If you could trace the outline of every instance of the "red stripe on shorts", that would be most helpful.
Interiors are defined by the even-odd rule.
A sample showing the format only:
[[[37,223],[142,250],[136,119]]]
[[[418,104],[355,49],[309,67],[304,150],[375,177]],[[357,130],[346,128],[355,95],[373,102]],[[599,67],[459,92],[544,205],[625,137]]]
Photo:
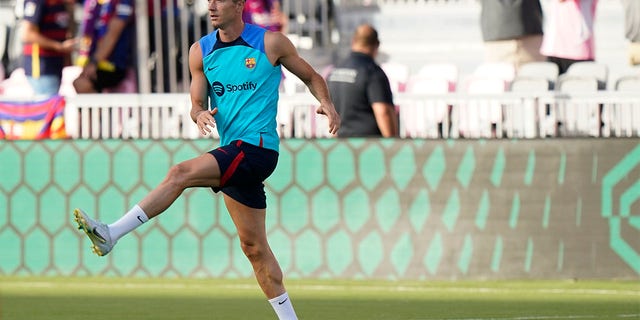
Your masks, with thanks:
[[[231,177],[235,172],[241,161],[243,160],[244,156],[244,152],[240,151],[238,154],[227,169],[222,177],[221,176],[220,186],[225,186],[226,183]]]

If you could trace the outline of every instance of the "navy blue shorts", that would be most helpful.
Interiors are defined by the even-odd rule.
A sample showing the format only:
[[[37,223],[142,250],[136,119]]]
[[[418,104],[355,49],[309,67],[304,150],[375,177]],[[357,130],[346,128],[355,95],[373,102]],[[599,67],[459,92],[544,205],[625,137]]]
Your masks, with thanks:
[[[225,146],[209,151],[217,160],[221,174],[220,187],[211,187],[214,192],[221,191],[237,201],[252,208],[261,209],[266,208],[266,198],[263,181],[272,174],[276,167],[278,159],[278,152],[268,149],[249,144],[240,140],[236,140]]]

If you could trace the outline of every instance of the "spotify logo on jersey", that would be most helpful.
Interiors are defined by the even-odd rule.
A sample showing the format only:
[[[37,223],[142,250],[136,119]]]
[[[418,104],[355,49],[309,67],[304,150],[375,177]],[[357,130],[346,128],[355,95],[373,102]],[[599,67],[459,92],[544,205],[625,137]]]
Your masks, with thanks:
[[[212,83],[212,88],[215,94],[220,97],[221,96],[225,93],[225,89],[223,84],[217,81],[216,81]]]
[[[220,97],[226,92],[232,93],[241,91],[254,90],[257,88],[257,84],[252,82],[248,81],[244,83],[236,84],[231,84],[223,85],[220,81],[216,81],[212,83],[212,88],[215,94]]]

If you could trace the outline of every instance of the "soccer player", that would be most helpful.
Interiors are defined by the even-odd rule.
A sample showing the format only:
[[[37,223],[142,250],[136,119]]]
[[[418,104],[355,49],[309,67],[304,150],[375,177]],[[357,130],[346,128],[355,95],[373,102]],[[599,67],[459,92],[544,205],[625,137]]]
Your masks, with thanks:
[[[280,32],[271,32],[254,25],[242,22],[243,0],[209,0],[209,16],[215,30],[190,46],[189,65],[192,76],[190,92],[192,102],[191,117],[203,135],[210,132],[217,125],[221,147],[173,166],[161,183],[120,219],[109,225],[93,220],[79,208],[74,211],[75,219],[93,243],[93,249],[99,255],[107,255],[121,237],[167,209],[185,189],[192,187],[211,187],[215,192],[222,191],[225,204],[237,229],[241,247],[252,266],[258,283],[280,319],[298,319],[285,289],[282,271],[267,241],[265,224],[266,202],[263,182],[275,169],[278,157],[279,139],[276,130],[276,119],[278,92],[281,76],[281,65],[303,80],[320,103],[316,113],[328,116],[329,133],[336,134],[340,125],[340,119],[331,100],[325,81],[299,54],[288,38]]]

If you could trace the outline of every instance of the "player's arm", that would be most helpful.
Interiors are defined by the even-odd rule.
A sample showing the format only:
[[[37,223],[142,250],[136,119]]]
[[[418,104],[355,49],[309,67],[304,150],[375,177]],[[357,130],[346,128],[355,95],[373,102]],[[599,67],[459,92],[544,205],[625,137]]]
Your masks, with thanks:
[[[208,108],[208,83],[204,72],[202,52],[199,42],[195,42],[190,48],[189,53],[189,67],[191,75],[190,92],[191,103],[192,105],[190,112],[191,119],[194,121],[203,135],[210,133],[212,128],[215,124],[213,117],[217,109],[209,111]]]
[[[309,89],[312,94],[321,104],[315,112],[327,116],[329,123],[329,133],[336,134],[340,126],[340,119],[331,100],[328,88],[326,83],[322,76],[315,71],[311,65],[299,56],[297,51],[289,39],[283,34],[279,32],[267,32],[265,35],[265,46],[270,60],[274,65],[279,63],[299,78]]]
[[[398,126],[397,119],[394,106],[388,103],[384,102],[375,102],[371,104],[377,124],[380,130],[383,137],[396,137],[398,134]]]

